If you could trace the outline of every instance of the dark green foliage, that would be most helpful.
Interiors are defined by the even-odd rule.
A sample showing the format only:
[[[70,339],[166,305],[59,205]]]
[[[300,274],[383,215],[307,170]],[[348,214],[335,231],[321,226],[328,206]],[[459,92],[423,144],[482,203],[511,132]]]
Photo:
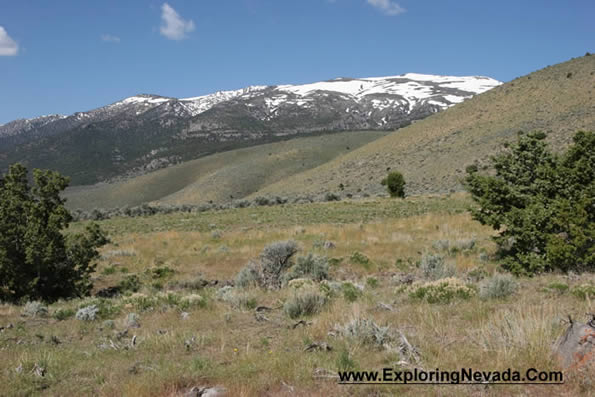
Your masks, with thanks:
[[[405,182],[404,178],[402,174],[398,172],[390,172],[386,178],[381,181],[381,184],[387,186],[387,189],[391,197],[398,197],[402,198],[405,197]]]
[[[66,236],[61,232],[67,228],[72,218],[64,206],[64,201],[59,194],[68,186],[68,179],[55,172],[35,169],[33,173],[33,186],[29,185],[26,167],[16,163],[0,179],[0,300],[15,301],[23,298],[48,300],[87,295],[92,287],[90,277],[95,268],[94,261],[99,256],[97,248],[109,242],[96,224],[89,225],[84,233]]]
[[[495,239],[499,246],[504,268],[516,274],[530,275],[555,269],[563,271],[595,270],[595,248],[593,243],[595,236],[595,134],[588,132],[578,132],[574,138],[574,143],[562,157],[548,151],[544,133],[535,132],[519,136],[518,142],[504,153],[493,158],[495,173],[491,175],[482,175],[475,171],[468,173],[466,185],[474,200],[479,204],[479,208],[472,210],[474,218],[500,232]]]
[[[354,302],[361,296],[362,292],[355,286],[351,283],[347,282],[342,284],[341,288],[344,298],[349,302]]]
[[[160,279],[167,278],[175,274],[175,270],[167,266],[158,266],[158,267],[147,269],[147,271],[153,279]]]
[[[363,266],[364,268],[369,269],[370,265],[370,259],[364,254],[358,251],[354,251],[350,257],[350,261],[353,263],[358,264]]]
[[[122,280],[120,282],[118,286],[121,292],[125,293],[128,292],[137,292],[140,290],[141,284],[140,280],[137,275],[132,274],[126,277]]]
[[[59,309],[55,312],[53,316],[56,320],[61,321],[68,319],[74,316],[76,314],[75,313],[74,309],[68,308],[64,309]]]

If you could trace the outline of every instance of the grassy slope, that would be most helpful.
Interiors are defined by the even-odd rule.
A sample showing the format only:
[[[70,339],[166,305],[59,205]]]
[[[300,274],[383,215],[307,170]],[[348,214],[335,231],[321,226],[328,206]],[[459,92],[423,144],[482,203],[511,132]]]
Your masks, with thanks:
[[[107,208],[137,205],[144,202],[157,201],[165,203],[202,203],[212,200],[216,202],[228,201],[230,197],[239,198],[246,196],[263,187],[297,173],[320,165],[355,148],[359,147],[386,134],[385,132],[350,132],[295,139],[219,153],[154,172],[119,183],[71,188],[66,193],[69,208],[91,209],[96,207]]]
[[[464,174],[465,167],[477,161],[484,161],[499,148],[503,142],[513,140],[519,130],[527,131],[537,129],[550,133],[549,139],[558,149],[569,143],[573,134],[578,130],[595,130],[595,101],[593,89],[595,85],[595,56],[591,55],[571,60],[516,79],[445,111],[434,115],[367,145],[321,166],[268,186],[255,194],[275,194],[279,192],[290,195],[306,192],[317,193],[334,189],[342,182],[346,187],[346,192],[356,192],[359,188],[373,193],[384,190],[379,182],[385,176],[388,167],[402,172],[407,180],[409,193],[432,192],[442,192],[460,188],[459,180]]]
[[[0,395],[182,396],[193,386],[225,385],[231,396],[295,395],[330,396],[357,395],[450,395],[471,396],[528,395],[591,395],[594,372],[567,372],[564,386],[513,385],[487,386],[479,385],[442,386],[404,385],[364,386],[341,386],[336,379],[315,376],[322,368],[332,375],[340,367],[352,366],[364,370],[380,370],[387,367],[406,369],[399,354],[342,337],[328,335],[335,326],[361,316],[402,332],[421,354],[418,368],[452,370],[463,368],[490,371],[511,368],[522,371],[532,367],[541,370],[559,370],[551,352],[551,344],[563,330],[562,318],[584,319],[584,313],[593,311],[592,303],[566,292],[546,291],[544,287],[555,281],[573,286],[595,280],[590,274],[570,278],[554,274],[519,280],[521,287],[514,296],[504,299],[481,300],[476,296],[468,300],[442,304],[421,303],[395,291],[403,274],[422,276],[413,264],[425,252],[432,252],[434,240],[476,239],[476,246],[470,250],[442,253],[457,270],[457,277],[464,278],[470,269],[484,268],[489,274],[496,270],[497,261],[480,262],[480,252],[494,253],[491,230],[473,221],[463,209],[470,203],[467,197],[459,194],[448,197],[417,197],[404,200],[377,200],[237,209],[197,214],[175,214],[133,219],[113,219],[99,223],[110,232],[114,245],[104,247],[95,280],[96,289],[118,284],[126,275],[137,274],[143,287],[134,297],[109,299],[100,302],[91,298],[57,302],[49,307],[49,317],[20,317],[22,306],[0,305],[0,327],[10,323],[15,325],[0,332]],[[340,264],[331,266],[330,277],[337,281],[349,280],[365,286],[361,297],[351,303],[339,292],[317,314],[303,318],[310,324],[302,327],[283,313],[282,304],[294,294],[289,287],[279,291],[239,290],[252,301],[251,307],[240,307],[216,299],[217,286],[194,291],[176,288],[167,298],[151,287],[157,281],[166,287],[171,280],[192,281],[198,274],[208,279],[227,280],[272,241],[295,238],[301,248],[301,255],[311,252],[336,258]],[[73,318],[77,307],[99,303],[104,309],[98,320],[87,322]],[[194,293],[206,297],[206,305],[183,307],[174,298]],[[167,266],[176,272],[169,278],[155,279],[146,270],[155,266]],[[304,348],[314,341],[329,343],[333,351],[304,352]],[[125,335],[127,314],[134,312],[140,317],[140,328],[130,328]],[[350,259],[355,250],[371,258],[367,266]],[[257,304],[269,307],[264,320],[257,320],[254,308]],[[332,240],[337,247],[325,251],[320,242]],[[45,368],[44,378],[33,373],[36,365]],[[378,309],[379,301],[394,307],[393,311]],[[59,309],[67,319],[59,321],[53,317]],[[367,277],[375,277],[378,286],[366,282]],[[113,329],[103,321],[113,320]],[[190,314],[183,320],[181,311]]]

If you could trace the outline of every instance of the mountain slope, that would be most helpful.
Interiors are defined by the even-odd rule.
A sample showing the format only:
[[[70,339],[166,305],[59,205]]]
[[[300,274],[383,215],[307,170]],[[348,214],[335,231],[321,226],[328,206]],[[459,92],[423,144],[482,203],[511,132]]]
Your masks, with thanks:
[[[259,86],[198,97],[180,99],[150,95],[138,95],[92,111],[76,113],[70,116],[57,116],[12,122],[0,127],[0,169],[4,169],[13,162],[20,161],[31,167],[55,169],[71,177],[73,184],[87,184],[139,175],[153,170],[221,151],[281,140],[288,137],[327,131],[370,130],[388,130],[402,127],[499,85],[498,81],[485,77],[460,77],[407,74],[399,76],[359,79],[344,78],[304,85]]]
[[[462,189],[460,182],[466,166],[474,163],[483,165],[493,153],[498,151],[503,143],[514,139],[518,131],[541,130],[549,134],[548,139],[558,151],[569,143],[576,130],[595,130],[595,56],[584,56],[523,76],[458,105],[388,135],[321,166],[268,186],[253,195],[273,195],[282,192],[287,195],[299,195],[305,192],[313,194],[335,189],[338,184],[343,183],[346,192],[357,194],[359,190],[371,193],[385,192],[380,182],[389,169],[401,171],[406,178],[408,194],[431,192],[445,192]]]
[[[210,200],[219,203],[247,196],[259,189],[295,174],[322,164],[385,135],[383,131],[367,131],[326,134],[321,136],[296,138],[285,141],[218,153],[146,174],[120,182],[90,186],[79,186],[67,189],[66,195],[68,208],[90,210],[96,207],[109,208],[138,205],[145,202],[157,201],[169,204],[204,203]]]

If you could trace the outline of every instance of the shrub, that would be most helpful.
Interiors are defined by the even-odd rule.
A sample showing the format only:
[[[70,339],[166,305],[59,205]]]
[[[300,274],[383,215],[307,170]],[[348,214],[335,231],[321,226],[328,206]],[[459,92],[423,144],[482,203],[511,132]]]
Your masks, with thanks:
[[[560,282],[555,281],[547,285],[546,290],[553,291],[558,292],[556,293],[562,294],[569,290],[569,288],[568,284]]]
[[[107,329],[114,329],[115,327],[115,322],[112,320],[104,320],[102,324],[102,328]]]
[[[65,201],[60,194],[68,185],[69,179],[56,172],[37,170],[33,170],[33,186],[29,186],[27,169],[18,163],[11,166],[6,174],[0,178],[0,300],[15,302],[22,298],[52,301],[63,298],[88,295],[93,287],[90,278],[95,269],[94,261],[99,257],[97,248],[107,243],[107,239],[99,227],[94,224],[89,225],[84,233],[69,234],[67,238],[63,233],[73,218],[64,206]]]
[[[319,284],[319,288],[322,293],[328,298],[334,297],[336,294],[340,292],[342,288],[342,284],[338,282],[332,281],[324,280]]]
[[[167,284],[168,288],[173,289],[199,290],[203,288],[209,284],[209,282],[201,277],[198,276],[188,280],[180,280],[172,281]]]
[[[518,284],[514,278],[514,277],[508,274],[505,275],[501,274],[497,274],[487,279],[483,280],[481,284],[480,283],[479,296],[483,299],[498,299],[507,297],[515,293],[518,288]]]
[[[159,267],[152,268],[147,270],[147,271],[153,279],[161,279],[169,277],[175,274],[175,270],[167,266],[157,266]]]
[[[574,144],[561,156],[550,153],[543,133],[534,132],[519,136],[517,143],[493,159],[494,175],[483,175],[476,171],[468,173],[465,183],[474,201],[480,206],[472,211],[473,217],[483,224],[489,225],[499,232],[495,239],[499,247],[499,253],[503,260],[503,267],[515,274],[531,275],[549,270],[578,271],[595,269],[595,246],[593,240],[595,233],[595,193],[595,134],[591,132],[578,132],[574,137]]]
[[[304,316],[308,316],[318,313],[326,301],[325,296],[315,291],[306,291],[297,294],[289,298],[284,305],[284,312],[292,319]]]
[[[75,315],[75,311],[72,309],[66,309],[62,308],[55,311],[53,316],[56,320],[61,321],[63,321]]]
[[[460,280],[456,278],[446,278],[435,281],[424,283],[415,283],[407,288],[410,297],[430,303],[449,303],[456,299],[468,299],[475,295],[476,291],[472,288],[468,286]]]
[[[116,267],[116,266],[111,265],[106,267],[105,267],[103,271],[102,270],[102,274],[106,275],[110,275],[116,273],[117,268]]]
[[[271,204],[268,198],[261,196],[259,196],[254,199],[254,203],[258,206],[267,206]]]
[[[448,251],[450,246],[450,241],[448,240],[437,240],[433,242],[432,246],[435,250],[442,251]]]
[[[386,178],[381,181],[382,185],[388,186],[386,187],[391,197],[399,197],[401,198],[405,197],[405,182],[404,178],[402,174],[398,172],[390,172]]]
[[[22,315],[28,317],[45,317],[48,313],[48,308],[42,303],[38,301],[33,301],[26,303],[22,310]]]
[[[229,304],[233,307],[237,309],[253,309],[258,305],[256,298],[250,294],[244,291],[239,291],[230,286],[226,286],[219,289],[216,293],[216,298],[221,301],[225,302]]]
[[[287,272],[283,278],[285,283],[289,282],[291,280],[299,278],[309,278],[315,281],[320,281],[328,279],[329,267],[327,258],[323,256],[318,256],[310,253],[306,256],[298,257],[295,265]]]
[[[364,254],[358,251],[354,251],[350,257],[350,260],[352,263],[362,265],[365,269],[369,270],[371,263],[370,259]]]
[[[488,276],[488,272],[484,268],[480,266],[481,267],[475,267],[468,272],[467,273],[467,278],[474,282],[476,282],[480,281],[484,279]]]
[[[571,294],[581,299],[588,300],[586,299],[591,299],[595,297],[595,285],[593,284],[581,284],[583,285],[576,286],[571,289]]]
[[[234,287],[228,285],[218,289],[215,294],[215,295],[218,300],[225,301],[226,297],[234,291]]]
[[[437,280],[445,278],[452,277],[455,273],[454,268],[445,263],[444,258],[439,255],[427,254],[422,257],[420,264],[420,268],[425,278],[432,280]]]
[[[476,240],[475,238],[471,238],[469,239],[460,239],[455,241],[450,250],[452,252],[463,252],[472,250],[475,246],[476,244]]]
[[[340,265],[343,260],[343,258],[330,258],[328,261],[329,265],[333,266],[337,266]]]
[[[133,305],[137,310],[142,311],[153,310],[156,305],[158,304],[158,300],[153,296],[150,297],[144,294],[140,293],[135,293],[124,299],[124,301],[128,303]]]
[[[83,321],[94,321],[96,318],[99,311],[98,307],[95,305],[91,305],[79,309],[76,313],[76,319]]]
[[[207,306],[207,301],[203,296],[196,294],[192,294],[182,297],[179,304],[181,309],[188,309],[194,307],[199,307],[203,308]]]
[[[355,301],[361,296],[362,292],[356,286],[349,282],[346,282],[342,284],[341,288],[344,298],[349,302],[353,302]]]
[[[140,318],[138,314],[134,313],[129,313],[126,318],[126,327],[129,328],[139,328],[140,326]]]
[[[291,280],[287,283],[287,287],[294,289],[300,289],[308,287],[313,287],[314,285],[313,281],[311,279],[305,278],[296,278]]]
[[[333,201],[339,201],[341,200],[340,196],[334,193],[328,192],[327,192],[324,197],[324,201],[330,202]]]
[[[262,287],[273,289],[279,289],[282,284],[282,279],[283,273],[289,269],[293,264],[291,259],[298,250],[297,242],[291,240],[272,243],[265,247],[260,256],[260,261],[258,264],[254,263],[250,263],[242,269],[236,277],[236,282],[238,286],[248,286],[254,284],[258,284]]]
[[[339,325],[335,326],[336,331],[338,331],[341,336],[356,339],[362,344],[382,346],[390,342],[392,339],[390,332],[390,327],[388,326],[383,327],[376,324],[373,320],[365,318],[355,318],[343,325]]]
[[[132,257],[136,256],[136,251],[132,250],[113,250],[105,252],[101,256],[101,258],[105,260],[114,258],[115,257]]]
[[[137,275],[130,275],[121,280],[121,281],[118,286],[119,287],[121,292],[123,293],[128,292],[138,292],[141,286],[141,284],[140,280]]]
[[[261,274],[256,264],[250,263],[243,267],[237,275],[235,279],[235,286],[246,288],[247,287],[252,287],[261,285],[262,281]]]
[[[366,285],[370,288],[374,289],[378,287],[379,283],[377,279],[373,277],[368,277],[366,280]]]

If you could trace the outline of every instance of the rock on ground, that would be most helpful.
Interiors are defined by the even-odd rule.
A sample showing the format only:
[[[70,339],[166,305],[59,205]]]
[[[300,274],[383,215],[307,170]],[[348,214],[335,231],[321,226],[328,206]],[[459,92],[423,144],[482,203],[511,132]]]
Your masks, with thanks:
[[[565,332],[556,343],[554,347],[554,351],[561,363],[566,368],[580,368],[591,364],[595,364],[595,315],[591,321],[585,324],[571,320],[569,326]]]

